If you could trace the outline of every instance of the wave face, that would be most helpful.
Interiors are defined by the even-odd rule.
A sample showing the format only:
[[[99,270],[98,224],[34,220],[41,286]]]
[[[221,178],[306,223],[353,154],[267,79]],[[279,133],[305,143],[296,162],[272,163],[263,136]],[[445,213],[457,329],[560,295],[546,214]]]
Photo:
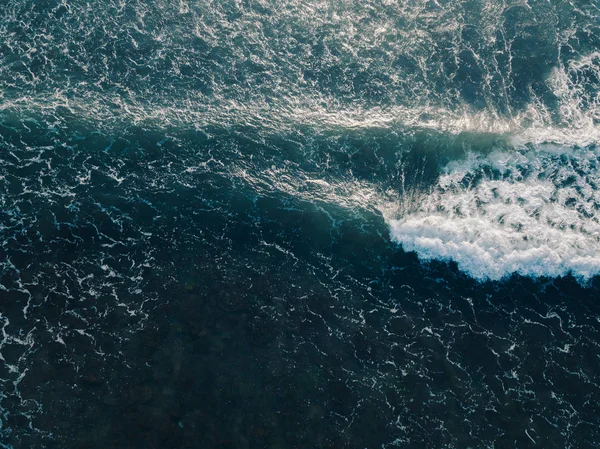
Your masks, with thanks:
[[[402,448],[599,447],[600,331],[598,292],[600,268],[600,8],[596,0],[287,0],[100,0],[2,0],[0,16],[0,448],[233,448]]]
[[[389,219],[393,238],[401,243],[407,251],[416,251],[424,260],[439,259],[456,261],[460,268],[475,278],[497,280],[515,273],[530,276],[555,277],[571,274],[582,279],[589,279],[599,273],[598,182],[597,171],[598,157],[600,53],[596,52],[575,58],[561,68],[553,68],[544,81],[557,100],[558,109],[555,114],[562,127],[553,127],[551,119],[542,119],[540,125],[525,127],[517,126],[509,134],[509,148],[491,145],[483,154],[470,151],[464,159],[452,161],[443,169],[435,186],[401,219]],[[528,105],[529,113],[544,115],[549,111],[541,106]]]

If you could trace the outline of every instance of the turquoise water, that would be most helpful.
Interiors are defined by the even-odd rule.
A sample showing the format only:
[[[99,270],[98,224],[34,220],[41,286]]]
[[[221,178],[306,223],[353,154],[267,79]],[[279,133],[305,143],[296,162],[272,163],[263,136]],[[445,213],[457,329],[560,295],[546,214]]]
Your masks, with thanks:
[[[0,448],[509,448],[593,448],[599,446],[600,268],[600,175],[600,5],[595,1],[267,1],[4,1],[0,16]]]

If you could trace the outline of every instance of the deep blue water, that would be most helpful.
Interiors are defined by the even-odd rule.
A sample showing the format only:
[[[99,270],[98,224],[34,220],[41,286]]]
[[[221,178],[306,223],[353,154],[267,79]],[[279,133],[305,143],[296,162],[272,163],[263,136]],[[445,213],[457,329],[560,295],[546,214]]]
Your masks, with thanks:
[[[0,9],[0,448],[21,448],[310,448],[598,448],[600,444],[600,9],[597,0],[335,0],[270,1],[1,0]]]

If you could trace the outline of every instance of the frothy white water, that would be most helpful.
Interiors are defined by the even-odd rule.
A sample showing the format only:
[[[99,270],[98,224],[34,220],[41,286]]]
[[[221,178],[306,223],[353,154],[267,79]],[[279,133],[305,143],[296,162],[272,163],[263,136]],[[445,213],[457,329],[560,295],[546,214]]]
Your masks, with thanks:
[[[543,276],[556,277],[569,274],[586,279],[600,273],[600,223],[596,213],[600,205],[600,176],[597,170],[600,163],[599,149],[573,149],[547,145],[536,149],[522,147],[510,152],[495,151],[486,156],[472,154],[465,160],[449,164],[430,195],[423,196],[413,211],[398,219],[389,220],[392,237],[408,251],[415,251],[422,260],[438,259],[455,261],[459,268],[479,280],[497,280],[514,273],[530,276]]]
[[[570,274],[585,280],[600,273],[600,224],[597,212],[600,206],[600,175],[597,170],[600,165],[600,84],[600,54],[592,53],[553,70],[546,82],[559,102],[558,119],[552,120],[551,113],[539,102],[534,102],[507,130],[512,149],[491,149],[488,155],[470,153],[466,159],[449,163],[430,194],[421,196],[418,201],[405,210],[403,216],[389,218],[392,236],[408,251],[415,251],[422,260],[454,260],[460,269],[481,280],[497,280],[514,273],[530,276],[558,277]]]

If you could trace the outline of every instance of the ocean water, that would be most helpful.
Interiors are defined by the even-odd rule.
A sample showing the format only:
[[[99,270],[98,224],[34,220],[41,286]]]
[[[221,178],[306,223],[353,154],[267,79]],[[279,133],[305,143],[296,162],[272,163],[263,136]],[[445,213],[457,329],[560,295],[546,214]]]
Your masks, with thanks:
[[[217,448],[221,449],[456,448],[598,448],[600,441],[600,4],[597,0],[100,0],[1,0],[0,9],[0,448]]]

